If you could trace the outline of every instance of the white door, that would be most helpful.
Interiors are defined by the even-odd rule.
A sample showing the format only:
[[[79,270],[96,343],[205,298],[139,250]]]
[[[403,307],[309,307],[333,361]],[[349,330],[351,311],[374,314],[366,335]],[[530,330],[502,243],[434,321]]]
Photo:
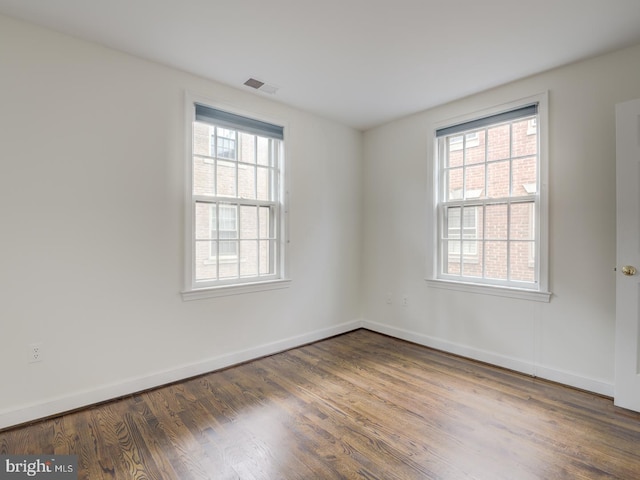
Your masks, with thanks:
[[[617,222],[616,320],[615,369],[615,405],[640,412],[640,274],[636,269],[640,270],[640,99],[616,105],[616,159]]]

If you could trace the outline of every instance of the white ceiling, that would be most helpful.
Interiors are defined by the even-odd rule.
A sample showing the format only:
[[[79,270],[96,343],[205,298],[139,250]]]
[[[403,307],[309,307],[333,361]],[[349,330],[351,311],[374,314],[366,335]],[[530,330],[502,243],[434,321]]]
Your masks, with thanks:
[[[0,13],[42,25],[231,85],[363,129],[548,69],[640,42],[640,0],[223,0],[0,0]],[[250,76],[280,88],[273,96],[242,85]]]

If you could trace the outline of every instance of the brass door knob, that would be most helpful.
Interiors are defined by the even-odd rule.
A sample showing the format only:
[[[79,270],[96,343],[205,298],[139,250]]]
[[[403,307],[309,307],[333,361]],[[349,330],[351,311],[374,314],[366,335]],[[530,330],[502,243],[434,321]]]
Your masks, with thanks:
[[[636,275],[637,271],[637,269],[633,266],[628,265],[623,267],[622,268],[622,273],[627,276],[632,276]]]

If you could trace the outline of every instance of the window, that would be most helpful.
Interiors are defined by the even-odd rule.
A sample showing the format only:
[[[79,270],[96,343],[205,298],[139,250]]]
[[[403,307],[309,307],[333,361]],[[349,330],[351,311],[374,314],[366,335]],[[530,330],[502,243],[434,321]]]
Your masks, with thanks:
[[[541,179],[546,178],[546,163],[541,135],[541,101],[546,112],[546,96],[530,102],[435,129],[435,155],[434,186],[437,193],[433,220],[436,233],[432,274],[428,280],[435,286],[464,285],[466,290],[487,292],[486,287],[498,290],[541,292],[543,301],[548,301],[546,255],[546,197],[542,196]],[[479,285],[483,290],[473,289]]]
[[[276,283],[284,279],[284,249],[282,235],[284,223],[283,188],[284,128],[279,126],[214,108],[199,102],[190,102],[189,113],[191,149],[189,160],[191,174],[189,189],[190,221],[188,236],[186,279],[186,294],[193,291],[214,290],[229,292],[229,288],[254,284]]]

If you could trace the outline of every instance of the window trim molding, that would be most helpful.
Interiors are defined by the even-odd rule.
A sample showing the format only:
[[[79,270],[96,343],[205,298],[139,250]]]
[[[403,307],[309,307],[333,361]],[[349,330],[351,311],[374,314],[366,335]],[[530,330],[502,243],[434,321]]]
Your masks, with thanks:
[[[428,184],[430,189],[427,198],[427,230],[432,233],[426,238],[427,257],[425,282],[431,287],[467,292],[545,302],[549,302],[552,295],[549,285],[549,268],[548,225],[549,221],[548,182],[548,155],[549,135],[548,104],[549,91],[543,92],[501,104],[488,106],[470,113],[437,121],[432,123],[428,140]],[[434,227],[438,219],[439,185],[438,157],[436,131],[445,128],[477,119],[494,115],[534,103],[538,104],[539,162],[538,172],[540,189],[538,206],[539,230],[539,239],[535,252],[540,261],[539,270],[538,287],[534,289],[481,283],[475,283],[439,278],[438,271],[439,260],[438,245],[438,229]]]
[[[183,301],[188,301],[212,298],[258,292],[266,291],[289,288],[292,279],[273,279],[275,280],[262,281],[242,284],[224,285],[181,291]]]
[[[547,291],[541,291],[494,285],[482,284],[477,284],[441,279],[424,278],[429,287],[450,290],[472,293],[504,297],[526,300],[549,303],[552,293]]]
[[[184,302],[194,300],[286,288],[290,286],[288,246],[290,242],[289,235],[289,193],[288,142],[284,141],[280,163],[279,199],[278,206],[280,212],[278,251],[278,267],[279,275],[273,277],[251,278],[233,283],[224,283],[198,288],[193,281],[194,261],[195,255],[193,242],[195,223],[195,212],[192,207],[193,197],[193,124],[195,117],[195,104],[205,105],[237,115],[260,121],[282,126],[286,136],[289,129],[289,122],[255,111],[248,111],[222,101],[185,91],[184,98],[184,136],[185,140],[184,155],[185,162],[184,183],[184,244],[183,289],[180,293]]]

